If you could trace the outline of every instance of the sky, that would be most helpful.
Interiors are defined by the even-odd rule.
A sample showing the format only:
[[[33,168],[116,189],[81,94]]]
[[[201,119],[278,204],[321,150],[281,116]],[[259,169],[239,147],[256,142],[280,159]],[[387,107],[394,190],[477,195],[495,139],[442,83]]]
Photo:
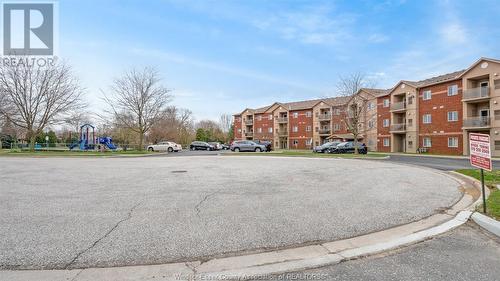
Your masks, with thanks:
[[[481,57],[500,58],[500,30],[498,26],[500,4],[497,0],[457,1],[396,0],[376,1],[361,0],[357,1],[285,1],[281,0],[183,1],[171,0],[129,1],[59,0],[59,55],[72,66],[86,92],[91,111],[97,112],[105,107],[100,98],[102,92],[109,92],[112,81],[131,68],[156,67],[165,86],[173,91],[172,105],[192,110],[196,120],[217,119],[222,113],[232,114],[240,112],[247,107],[254,108],[271,104],[276,101],[284,102],[336,96],[336,84],[340,77],[362,72],[370,82],[380,88],[390,88],[400,80],[418,80],[466,68]]]

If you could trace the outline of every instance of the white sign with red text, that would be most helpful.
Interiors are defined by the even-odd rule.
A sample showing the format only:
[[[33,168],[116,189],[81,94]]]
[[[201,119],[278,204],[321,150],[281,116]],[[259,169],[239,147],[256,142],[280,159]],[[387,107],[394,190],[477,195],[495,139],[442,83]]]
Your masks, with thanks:
[[[470,162],[472,166],[490,171],[492,170],[491,151],[490,136],[486,134],[471,133],[469,134],[470,156]]]

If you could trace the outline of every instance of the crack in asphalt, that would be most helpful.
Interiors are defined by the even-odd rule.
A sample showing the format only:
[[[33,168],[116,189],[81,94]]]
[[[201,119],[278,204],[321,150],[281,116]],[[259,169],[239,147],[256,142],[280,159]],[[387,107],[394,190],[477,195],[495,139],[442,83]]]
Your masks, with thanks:
[[[131,208],[128,212],[126,217],[120,220],[109,230],[102,236],[98,239],[90,246],[77,254],[69,263],[65,265],[64,269],[68,269],[72,264],[74,264],[77,259],[85,253],[93,248],[101,241],[107,237],[122,223],[130,219],[132,216],[133,211],[143,202],[139,202]]]
[[[213,196],[219,192],[220,191],[214,191],[214,192],[207,194],[201,201],[196,204],[194,208],[196,212],[196,214],[200,219],[200,213],[201,211],[200,206],[209,199],[209,197]]]

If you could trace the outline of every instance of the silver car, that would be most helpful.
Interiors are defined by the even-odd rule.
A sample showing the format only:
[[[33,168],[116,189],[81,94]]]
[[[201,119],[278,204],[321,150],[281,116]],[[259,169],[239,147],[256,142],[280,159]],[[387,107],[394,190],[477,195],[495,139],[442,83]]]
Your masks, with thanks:
[[[261,145],[249,140],[245,140],[241,141],[234,141],[231,145],[230,149],[235,152],[246,151],[259,152],[266,151],[266,149],[265,145]]]

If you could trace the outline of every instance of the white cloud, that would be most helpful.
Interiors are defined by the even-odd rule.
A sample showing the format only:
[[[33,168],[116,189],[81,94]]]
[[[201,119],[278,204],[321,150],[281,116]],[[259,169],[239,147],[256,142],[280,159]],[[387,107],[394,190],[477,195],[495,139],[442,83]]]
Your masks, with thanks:
[[[368,37],[368,41],[372,43],[381,43],[385,42],[389,40],[389,37],[387,35],[378,33],[373,33]]]
[[[465,43],[467,39],[467,30],[463,27],[461,23],[457,22],[451,22],[446,24],[441,27],[440,33],[445,41],[450,44],[452,44]]]

